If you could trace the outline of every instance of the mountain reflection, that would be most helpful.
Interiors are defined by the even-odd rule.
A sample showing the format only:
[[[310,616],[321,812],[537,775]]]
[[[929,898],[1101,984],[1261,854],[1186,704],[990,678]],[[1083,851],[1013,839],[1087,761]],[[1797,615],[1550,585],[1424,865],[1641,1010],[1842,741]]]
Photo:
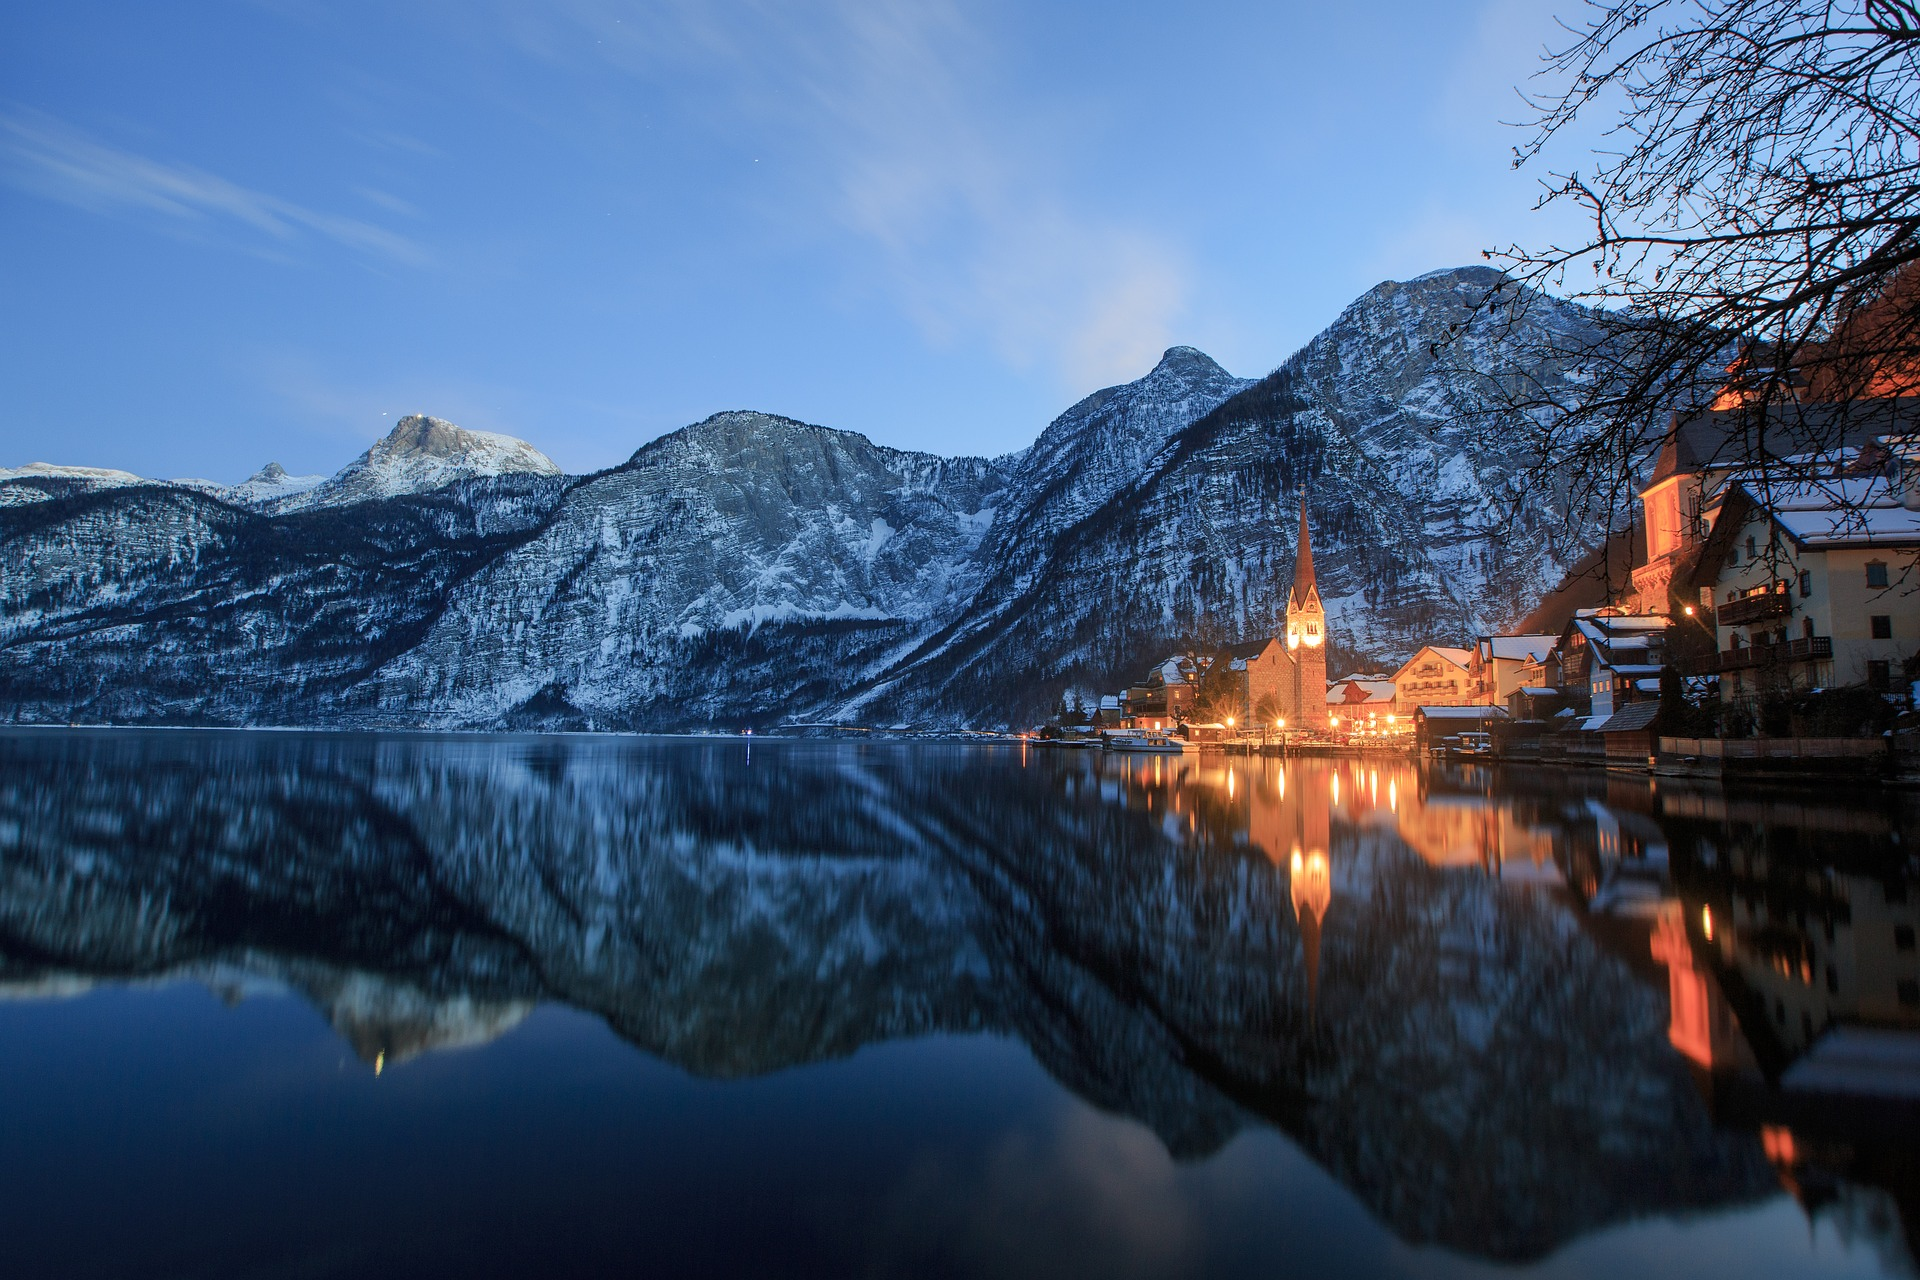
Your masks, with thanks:
[[[1515,776],[1384,763],[769,743],[98,733],[0,736],[0,980],[13,995],[66,994],[89,981],[186,976],[237,994],[264,982],[302,991],[369,1064],[493,1039],[548,999],[595,1013],[634,1045],[699,1074],[735,1078],[840,1056],[872,1042],[942,1031],[1011,1034],[1082,1098],[1148,1124],[1177,1157],[1204,1158],[1249,1124],[1280,1127],[1404,1239],[1502,1259],[1535,1258],[1588,1231],[1639,1216],[1752,1201],[1786,1186],[1814,1210],[1913,1238],[1912,1103],[1869,1102],[1835,1083],[1830,1026],[1866,1022],[1895,1037],[1920,1031],[1920,997],[1912,994],[1915,864],[1898,842],[1913,815],[1890,802],[1791,805],[1656,788],[1647,781]]]

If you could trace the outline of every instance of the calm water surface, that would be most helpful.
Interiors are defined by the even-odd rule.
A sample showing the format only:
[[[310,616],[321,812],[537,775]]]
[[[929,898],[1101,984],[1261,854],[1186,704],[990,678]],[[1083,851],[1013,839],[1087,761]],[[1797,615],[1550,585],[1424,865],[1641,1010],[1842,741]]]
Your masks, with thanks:
[[[1913,800],[1836,792],[1745,795],[1623,778],[1331,761],[1113,757],[1007,748],[607,739],[45,732],[0,736],[0,1271],[19,1276],[261,1277],[542,1275],[1103,1276],[1910,1276],[1920,1229],[1920,993],[1913,936],[1920,885]]]

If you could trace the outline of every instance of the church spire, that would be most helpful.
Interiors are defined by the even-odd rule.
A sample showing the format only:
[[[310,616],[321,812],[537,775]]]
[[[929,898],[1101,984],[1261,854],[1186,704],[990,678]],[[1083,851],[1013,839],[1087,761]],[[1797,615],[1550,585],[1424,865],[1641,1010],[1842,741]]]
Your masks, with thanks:
[[[1310,599],[1317,597],[1317,584],[1313,564],[1306,498],[1303,490],[1301,501],[1295,572],[1289,604],[1290,609],[1306,607]]]

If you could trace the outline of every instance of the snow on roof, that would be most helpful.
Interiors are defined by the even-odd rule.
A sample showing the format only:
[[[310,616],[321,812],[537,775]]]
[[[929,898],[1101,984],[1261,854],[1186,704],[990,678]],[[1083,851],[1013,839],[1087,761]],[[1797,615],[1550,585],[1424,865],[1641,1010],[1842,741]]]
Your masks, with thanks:
[[[1558,641],[1558,635],[1534,634],[1484,636],[1480,642],[1484,651],[1488,651],[1495,660],[1542,661]]]
[[[1743,486],[1749,498],[1760,508],[1771,510],[1774,520],[1800,543],[1811,546],[1894,545],[1920,543],[1920,512],[1902,507],[1898,495],[1884,476],[1835,477],[1775,487]]]
[[[1335,682],[1327,692],[1326,699],[1329,706],[1391,704],[1396,698],[1396,687],[1393,681],[1350,679]],[[1366,695],[1358,699],[1351,699],[1346,691],[1350,688],[1359,689]]]
[[[1468,666],[1472,658],[1471,649],[1432,645],[1426,645],[1415,653],[1399,670],[1396,674],[1403,673],[1420,661],[1423,655],[1431,653],[1463,669]]]
[[[1532,697],[1556,696],[1562,691],[1553,687],[1533,686],[1519,688],[1518,692]]]

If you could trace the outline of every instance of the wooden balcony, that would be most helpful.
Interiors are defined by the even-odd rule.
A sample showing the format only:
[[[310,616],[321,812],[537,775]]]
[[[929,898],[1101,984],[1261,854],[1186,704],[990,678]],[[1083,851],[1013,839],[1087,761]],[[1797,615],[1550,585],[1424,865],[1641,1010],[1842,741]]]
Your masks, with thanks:
[[[1717,623],[1723,626],[1741,626],[1787,618],[1791,612],[1791,601],[1788,592],[1784,589],[1757,592],[1717,606]]]
[[[1832,641],[1830,637],[1813,637],[1793,640],[1788,642],[1768,645],[1755,645],[1719,652],[1714,663],[1714,669],[1721,672],[1779,664],[1828,660],[1832,659]]]

